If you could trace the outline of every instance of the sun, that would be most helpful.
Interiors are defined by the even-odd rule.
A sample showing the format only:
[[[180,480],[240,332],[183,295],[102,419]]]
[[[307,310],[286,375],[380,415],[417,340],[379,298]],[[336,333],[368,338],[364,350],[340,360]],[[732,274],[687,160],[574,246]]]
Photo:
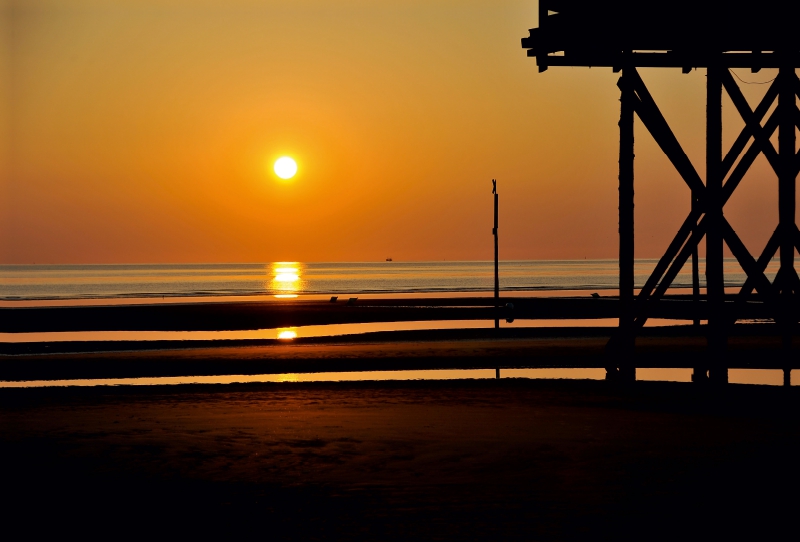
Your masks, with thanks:
[[[293,158],[283,156],[279,158],[274,164],[274,171],[276,175],[282,179],[291,179],[297,172],[297,164]]]

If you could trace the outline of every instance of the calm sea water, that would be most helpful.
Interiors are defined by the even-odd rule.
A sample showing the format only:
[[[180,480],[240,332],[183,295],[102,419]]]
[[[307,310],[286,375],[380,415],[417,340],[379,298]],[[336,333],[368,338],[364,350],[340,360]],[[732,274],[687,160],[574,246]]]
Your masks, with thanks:
[[[483,293],[493,290],[493,262],[422,262],[322,263],[277,262],[262,264],[57,265],[0,265],[0,300],[13,301],[183,297],[238,296],[324,294]],[[505,261],[500,264],[501,289],[506,292],[586,290],[615,290],[618,279],[617,262],[612,260],[576,261]],[[69,381],[0,382],[0,387],[75,386],[130,384],[139,385],[205,382],[368,380],[431,378],[494,378],[494,369],[463,371],[411,371],[348,373],[258,375]],[[373,324],[352,324],[352,329],[334,325],[241,332],[243,337],[227,337],[232,332],[180,332],[180,337],[167,336],[168,332],[103,332],[0,334],[0,342],[105,340],[203,339],[218,338],[281,338],[301,336],[322,336],[380,330]],[[527,370],[503,370],[503,377],[542,378],[604,378],[601,369],[531,369]],[[491,327],[493,322],[426,322],[384,323],[381,330],[481,327]],[[731,382],[781,385],[783,379],[780,371],[731,371]],[[643,369],[638,372],[639,379],[689,381],[691,371],[682,369]],[[731,286],[741,285],[745,276],[734,260],[726,260],[726,283]],[[636,283],[640,287],[656,264],[656,260],[638,260],[636,266]],[[678,288],[691,286],[688,265],[673,284]],[[548,322],[518,321],[504,326],[544,325]],[[558,325],[586,325],[586,322],[558,321]],[[766,273],[772,278],[776,270],[774,262]],[[615,325],[613,321],[594,324]]]
[[[321,294],[363,294],[488,292],[493,289],[493,262],[388,262],[366,263],[320,263],[277,262],[254,264],[145,264],[121,265],[0,265],[0,300],[27,300],[231,296]],[[616,260],[582,260],[578,261],[504,261],[500,263],[501,291],[514,292],[549,290],[614,290],[618,283],[618,269]],[[730,286],[740,285],[745,277],[735,260],[726,260],[726,283]],[[638,260],[636,266],[636,284],[640,287],[656,264],[656,260]],[[690,268],[687,264],[674,283],[675,288],[691,286]],[[771,265],[767,275],[774,276],[775,266]]]

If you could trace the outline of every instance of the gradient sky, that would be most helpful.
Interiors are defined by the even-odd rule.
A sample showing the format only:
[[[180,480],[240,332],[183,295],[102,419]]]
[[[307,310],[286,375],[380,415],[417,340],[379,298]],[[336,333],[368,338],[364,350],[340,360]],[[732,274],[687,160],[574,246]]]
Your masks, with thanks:
[[[540,75],[519,42],[537,22],[535,0],[29,0],[5,1],[0,26],[0,263],[70,263],[288,261],[449,260],[492,259],[491,178],[498,178],[501,210],[500,245],[502,259],[572,259],[617,257],[617,76],[610,69],[554,68]],[[689,191],[638,124],[636,177],[637,257],[659,257],[689,209]],[[643,76],[701,175],[703,170],[704,71],[642,70]],[[726,209],[726,214],[752,252],[759,252],[777,222],[777,185],[762,156]],[[292,183],[278,182],[270,166],[281,154],[295,157],[301,170]],[[728,145],[741,126],[726,97],[724,109]],[[775,73],[737,71],[747,81],[768,81]],[[744,85],[748,98],[754,101],[766,86]]]

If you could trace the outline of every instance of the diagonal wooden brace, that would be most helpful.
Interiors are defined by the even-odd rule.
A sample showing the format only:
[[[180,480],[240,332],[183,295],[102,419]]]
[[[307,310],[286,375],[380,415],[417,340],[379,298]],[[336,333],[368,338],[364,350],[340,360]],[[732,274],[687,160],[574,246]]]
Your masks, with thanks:
[[[740,239],[728,221],[723,216],[722,227],[723,237],[731,251],[748,277],[747,280],[751,280],[754,287],[765,300],[770,302],[774,301],[774,290],[771,283],[764,273],[764,270],[759,267],[758,262],[754,259]]]
[[[679,229],[677,233],[640,291],[637,297],[637,305],[649,297],[660,281],[674,259],[693,231],[697,227],[697,223],[702,213],[698,209],[693,209],[689,214]]]
[[[767,266],[776,253],[780,246],[780,225],[774,231],[763,251],[756,262],[756,270],[763,274]],[[733,314],[741,314],[743,305],[748,301],[750,295],[755,287],[755,280],[749,275],[736,297]],[[730,319],[731,324],[735,323],[736,317]],[[773,295],[775,290],[773,285],[771,288]]]
[[[664,276],[651,296],[645,299],[639,304],[636,318],[633,325],[638,328],[643,326],[648,318],[649,307],[658,302],[670,286],[692,253],[695,247],[699,244],[706,232],[706,218],[704,217],[693,230],[687,242],[682,247],[675,258],[671,263]]]
[[[763,273],[770,262],[777,252],[780,246],[781,236],[781,229],[779,225],[774,231],[764,249],[756,262],[757,266],[756,268],[759,272]],[[739,298],[747,298],[755,288],[755,280],[748,276],[738,295]]]
[[[669,126],[637,72],[631,72],[631,83],[638,98],[634,102],[634,108],[637,114],[649,131],[658,145],[699,200],[699,205],[703,205],[705,194],[705,186],[703,182]]]
[[[746,173],[757,157],[761,152],[761,147],[757,142],[753,142],[745,153],[728,178],[723,187],[723,205],[728,201]],[[779,125],[779,118],[777,114],[773,113],[768,120],[763,129],[763,132],[767,138],[771,137]]]
[[[723,70],[722,75],[722,83],[731,99],[745,123],[744,127],[722,162],[723,177],[727,175],[749,140],[752,136],[759,144],[774,170],[777,164],[777,153],[769,140],[769,136],[765,137],[761,122],[778,96],[779,89],[778,80],[774,81],[765,94],[755,111],[752,111],[740,88],[733,79],[729,70]]]

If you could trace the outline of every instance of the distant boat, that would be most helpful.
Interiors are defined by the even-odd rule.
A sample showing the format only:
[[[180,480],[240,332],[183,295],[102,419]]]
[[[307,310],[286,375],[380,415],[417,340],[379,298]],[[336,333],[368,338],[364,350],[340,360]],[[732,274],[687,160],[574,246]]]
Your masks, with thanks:
[[[391,257],[387,257],[385,261],[390,262],[392,262],[393,261]]]

